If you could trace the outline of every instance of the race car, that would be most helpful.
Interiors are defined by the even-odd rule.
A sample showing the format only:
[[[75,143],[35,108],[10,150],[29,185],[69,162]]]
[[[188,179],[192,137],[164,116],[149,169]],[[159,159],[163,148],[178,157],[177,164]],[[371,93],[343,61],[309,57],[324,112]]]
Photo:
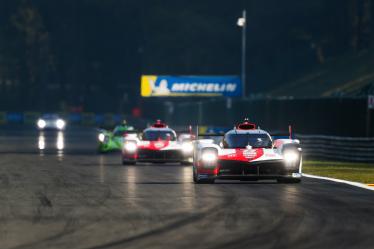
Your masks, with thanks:
[[[199,139],[194,142],[193,169],[193,178],[195,183],[213,183],[216,179],[239,180],[251,180],[272,179],[276,180],[280,183],[300,183],[302,174],[302,151],[299,141],[290,137],[273,140],[269,133],[256,127],[256,125],[247,120],[235,126],[235,128],[222,135],[219,143],[213,139]]]
[[[37,120],[36,124],[38,129],[41,130],[64,130],[66,126],[66,123],[59,115],[55,114],[44,114]]]
[[[175,162],[183,164],[191,164],[193,148],[192,141],[185,136],[181,137],[178,142],[177,133],[159,120],[148,128],[144,130],[141,136],[128,136],[124,139],[124,143],[122,153],[122,163],[125,165],[130,164],[134,164],[137,162],[149,162],[158,163]]]
[[[121,151],[123,146],[124,138],[127,135],[132,134],[136,134],[136,131],[135,131],[133,126],[129,126],[124,120],[124,124],[118,125],[113,129],[113,131],[104,130],[104,129],[99,130],[98,139],[98,152],[103,153],[114,151]]]

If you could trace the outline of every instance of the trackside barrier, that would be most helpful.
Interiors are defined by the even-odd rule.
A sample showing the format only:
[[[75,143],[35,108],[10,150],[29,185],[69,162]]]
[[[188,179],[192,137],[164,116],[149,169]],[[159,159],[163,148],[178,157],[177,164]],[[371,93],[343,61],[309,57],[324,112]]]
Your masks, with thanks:
[[[64,118],[68,123],[68,124],[90,126],[103,126],[110,127],[120,123],[127,117],[122,114],[104,113],[106,114],[88,113],[59,113],[60,117]],[[38,112],[0,112],[0,125],[13,124],[20,124],[35,125],[36,121],[43,114]],[[128,123],[139,122],[139,120],[132,120],[131,117]]]
[[[106,113],[105,115],[104,113],[104,117],[105,123],[104,124],[108,126],[112,126],[116,124],[115,120],[113,116],[114,115],[110,113]]]
[[[7,123],[12,123],[10,124],[19,123],[23,123],[24,121],[24,117],[23,113],[13,112],[10,112],[6,113],[6,119]]]
[[[4,112],[0,112],[0,124],[5,124],[6,122],[6,113]]]
[[[307,157],[320,158],[349,161],[364,162],[374,162],[374,138],[356,137],[339,137],[335,136],[315,135],[301,135],[299,134],[295,136],[301,141],[303,152]]]
[[[75,124],[81,124],[82,119],[82,115],[79,113],[70,113],[68,116],[68,121]]]
[[[41,114],[37,112],[25,112],[24,115],[23,122],[26,124],[35,124],[37,119],[39,118]]]
[[[96,123],[95,114],[93,113],[82,113],[82,125],[90,126],[91,125],[95,125]]]

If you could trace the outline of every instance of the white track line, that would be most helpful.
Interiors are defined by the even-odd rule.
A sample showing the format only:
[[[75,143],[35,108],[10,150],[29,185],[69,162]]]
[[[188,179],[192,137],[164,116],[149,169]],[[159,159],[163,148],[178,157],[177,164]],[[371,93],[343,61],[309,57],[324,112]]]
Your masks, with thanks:
[[[332,178],[319,176],[306,174],[303,173],[302,176],[310,178],[326,180],[335,182],[342,183],[357,187],[365,189],[374,191],[374,187],[371,187],[365,184],[344,180]]]

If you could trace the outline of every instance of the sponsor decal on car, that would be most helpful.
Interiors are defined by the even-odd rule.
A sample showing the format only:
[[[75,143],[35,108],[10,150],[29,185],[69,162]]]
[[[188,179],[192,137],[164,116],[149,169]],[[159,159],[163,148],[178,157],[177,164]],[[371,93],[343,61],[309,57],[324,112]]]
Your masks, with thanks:
[[[245,162],[252,161],[259,158],[264,155],[264,150],[262,149],[236,149],[235,148],[234,153],[220,155],[219,158],[221,160],[230,160],[241,161]]]

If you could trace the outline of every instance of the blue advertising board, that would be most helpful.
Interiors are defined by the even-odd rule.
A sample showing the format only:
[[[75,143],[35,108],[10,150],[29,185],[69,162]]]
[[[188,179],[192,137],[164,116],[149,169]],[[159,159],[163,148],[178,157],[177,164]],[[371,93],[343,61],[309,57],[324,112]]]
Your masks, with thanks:
[[[241,96],[242,87],[240,77],[236,76],[169,76],[147,75],[143,75],[141,79],[141,97],[162,97],[185,96],[215,96],[236,97]]]

